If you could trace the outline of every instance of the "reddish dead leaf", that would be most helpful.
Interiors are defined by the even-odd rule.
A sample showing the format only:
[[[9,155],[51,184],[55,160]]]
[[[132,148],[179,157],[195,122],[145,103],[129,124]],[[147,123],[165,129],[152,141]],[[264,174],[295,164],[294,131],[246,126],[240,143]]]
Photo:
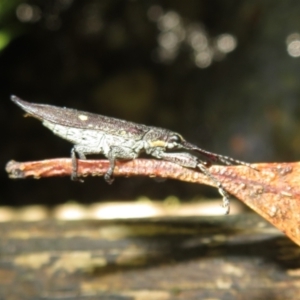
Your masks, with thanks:
[[[243,166],[212,166],[209,170],[223,185],[229,193],[235,196],[282,231],[300,246],[300,190],[299,186],[300,178],[300,163],[266,163],[260,164],[252,165],[256,170]],[[200,172],[185,168],[169,162],[150,159],[137,159],[132,161],[118,162],[114,174],[116,176],[147,176],[154,177],[171,178],[194,183],[213,185],[211,181]],[[20,163],[11,160],[7,165],[6,169],[11,178],[21,178],[32,177],[37,178],[55,176],[63,176],[70,175],[72,170],[70,159],[54,159],[40,161]],[[106,160],[86,160],[79,162],[78,174],[82,176],[102,176],[107,170],[110,163]]]

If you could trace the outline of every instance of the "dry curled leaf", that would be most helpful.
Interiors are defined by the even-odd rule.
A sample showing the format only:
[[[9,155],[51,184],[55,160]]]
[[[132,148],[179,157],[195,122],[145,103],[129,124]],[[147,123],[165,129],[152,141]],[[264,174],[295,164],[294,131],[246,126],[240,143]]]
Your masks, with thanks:
[[[300,163],[266,163],[252,165],[256,170],[243,166],[212,166],[208,169],[222,184],[229,193],[235,196],[282,231],[296,243],[300,246],[300,190],[299,186],[300,178]],[[137,159],[132,161],[118,162],[114,172],[114,176],[144,176],[170,178],[195,183],[213,185],[213,183],[204,175],[200,172],[182,167],[173,163],[151,159]],[[11,161],[7,164],[6,169],[11,178],[21,178],[32,177],[37,178],[55,176],[63,176],[70,175],[72,171],[71,159],[61,158],[63,159],[56,159],[22,163]],[[83,160],[79,162],[78,174],[81,176],[100,176],[104,175],[108,168],[109,164],[108,160]]]

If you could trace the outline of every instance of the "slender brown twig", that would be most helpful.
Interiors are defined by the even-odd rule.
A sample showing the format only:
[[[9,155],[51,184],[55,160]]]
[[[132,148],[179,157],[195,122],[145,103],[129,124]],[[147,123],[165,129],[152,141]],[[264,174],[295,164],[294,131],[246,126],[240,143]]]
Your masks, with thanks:
[[[295,242],[300,245],[300,187],[298,183],[300,182],[300,163],[269,163],[252,165],[255,170],[246,166],[221,166],[213,165],[209,169],[212,175],[220,181],[225,189],[231,194],[235,196],[265,218],[291,238]],[[160,160],[150,159],[136,159],[134,160],[117,162],[114,172],[114,176],[143,176],[169,178],[189,182],[201,184],[214,185],[209,178],[199,171],[185,168],[173,163]],[[6,165],[6,170],[9,174],[10,178],[25,178],[29,177],[40,178],[54,176],[70,176],[72,172],[72,166],[71,159],[65,158],[28,162],[19,162],[11,161]],[[80,160],[78,166],[78,175],[83,177],[90,176],[103,176],[106,172],[109,166],[109,161],[105,160]]]

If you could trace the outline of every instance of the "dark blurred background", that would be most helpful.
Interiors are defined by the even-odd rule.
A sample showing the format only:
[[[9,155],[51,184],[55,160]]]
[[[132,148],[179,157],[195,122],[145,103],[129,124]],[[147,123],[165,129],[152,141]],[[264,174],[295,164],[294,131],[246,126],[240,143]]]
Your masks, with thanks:
[[[68,178],[59,178],[35,180],[10,180],[4,170],[6,162],[10,160],[24,161],[69,156],[71,144],[55,136],[38,121],[32,118],[23,119],[24,112],[9,100],[9,95],[14,94],[28,101],[70,107],[171,129],[179,132],[188,140],[205,149],[250,162],[271,161],[297,161],[300,156],[300,22],[300,2],[296,0],[265,1],[253,0],[207,0],[173,1],[76,0],[0,0],[0,78],[1,166],[0,205],[20,205],[38,203],[50,205],[64,202],[71,199],[84,203],[111,199],[130,200],[142,196],[161,200],[169,195],[175,195],[184,200],[203,195],[216,196],[217,192],[212,188],[168,180],[160,183],[148,178],[117,178],[112,186],[107,185],[102,178],[87,178],[84,184],[73,182]]]

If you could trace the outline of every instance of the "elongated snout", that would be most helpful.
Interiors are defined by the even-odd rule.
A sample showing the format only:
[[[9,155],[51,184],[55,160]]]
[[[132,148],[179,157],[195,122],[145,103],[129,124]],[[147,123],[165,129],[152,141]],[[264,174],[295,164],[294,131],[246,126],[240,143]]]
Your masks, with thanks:
[[[186,141],[182,141],[182,143],[181,144],[184,149],[192,151],[195,151],[205,156],[212,161],[217,161],[218,159],[218,155],[213,153],[200,148],[197,146]]]

